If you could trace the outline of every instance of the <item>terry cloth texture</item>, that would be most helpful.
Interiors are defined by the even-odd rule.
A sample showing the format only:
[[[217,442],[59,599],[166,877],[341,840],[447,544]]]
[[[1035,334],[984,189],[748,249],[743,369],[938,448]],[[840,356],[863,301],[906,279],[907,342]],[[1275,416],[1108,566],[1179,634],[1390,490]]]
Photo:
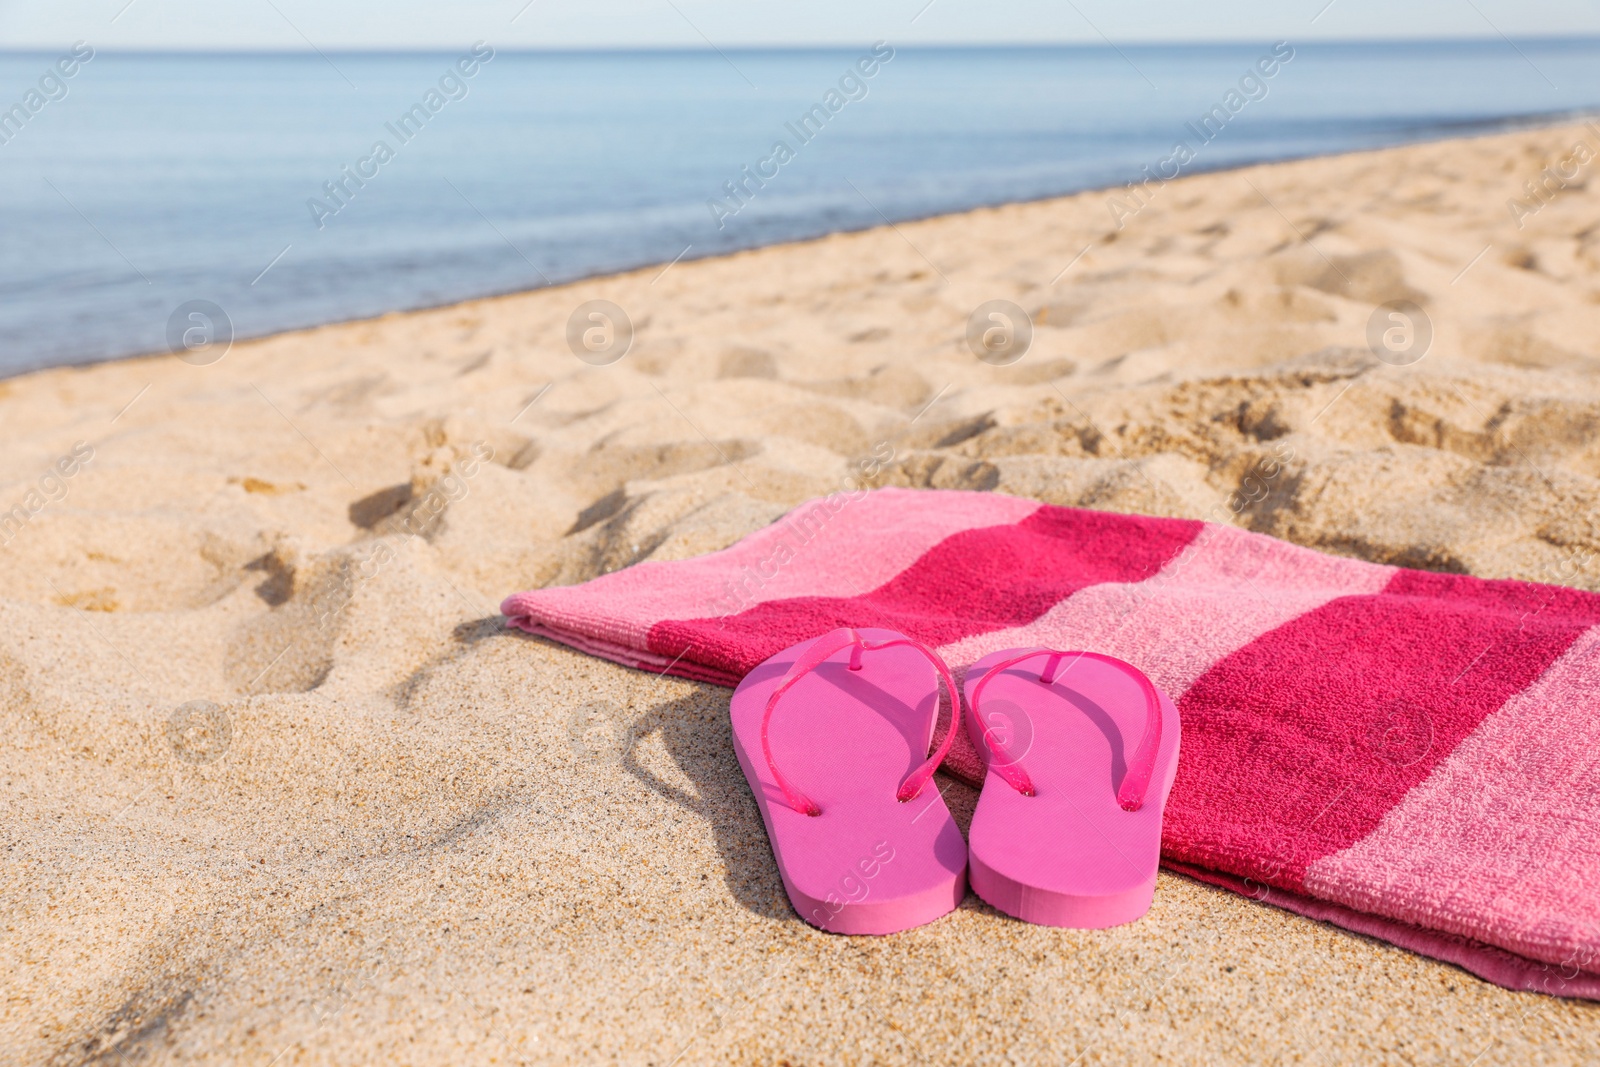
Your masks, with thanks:
[[[511,625],[627,665],[730,686],[772,653],[837,627],[885,627],[934,646],[957,673],[992,651],[1031,646],[1091,650],[1119,657],[1142,669],[1178,704],[1183,730],[1181,763],[1165,817],[1162,858],[1170,868],[1452,963],[1506,987],[1600,1000],[1600,595],[1563,587],[1415,571],[1330,556],[1224,525],[1056,507],[995,494],[884,489],[813,500],[728,549],[691,560],[643,563],[580,585],[515,593],[501,605]],[[975,784],[983,772],[969,739],[961,733],[944,767]]]

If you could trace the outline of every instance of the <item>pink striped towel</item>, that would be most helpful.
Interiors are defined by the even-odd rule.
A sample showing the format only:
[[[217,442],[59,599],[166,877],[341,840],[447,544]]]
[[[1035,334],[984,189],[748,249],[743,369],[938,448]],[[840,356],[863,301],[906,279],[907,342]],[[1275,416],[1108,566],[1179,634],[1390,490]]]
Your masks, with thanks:
[[[730,686],[772,652],[840,625],[892,627],[938,648],[957,671],[996,649],[1033,645],[1094,650],[1124,658],[1147,672],[1179,705],[1184,731],[1182,758],[1166,818],[1162,855],[1168,867],[1448,962],[1510,988],[1600,1000],[1600,692],[1600,595],[1563,587],[1422,572],[1329,556],[1225,525],[1062,508],[996,494],[884,489],[816,499],[720,553],[677,562],[646,562],[579,585],[515,593],[501,606],[511,625],[627,665]],[[945,767],[970,781],[981,774],[974,750],[961,736]]]

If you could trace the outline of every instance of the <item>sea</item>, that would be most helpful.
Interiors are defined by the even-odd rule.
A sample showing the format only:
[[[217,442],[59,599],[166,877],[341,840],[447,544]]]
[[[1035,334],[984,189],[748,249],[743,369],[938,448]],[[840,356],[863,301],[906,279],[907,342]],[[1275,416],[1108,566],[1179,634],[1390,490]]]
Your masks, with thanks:
[[[81,47],[0,55],[0,376],[46,366],[99,361],[173,348],[197,306],[238,338],[561,283],[589,276],[955,211],[1246,164],[1467,135],[1588,114],[1600,107],[1600,39],[1493,39],[1472,41],[1323,43],[1252,41],[1229,44],[918,48],[869,41],[843,48],[576,52],[496,50],[489,44],[411,53],[121,53]],[[1108,227],[1117,221],[1117,199],[1107,196]]]

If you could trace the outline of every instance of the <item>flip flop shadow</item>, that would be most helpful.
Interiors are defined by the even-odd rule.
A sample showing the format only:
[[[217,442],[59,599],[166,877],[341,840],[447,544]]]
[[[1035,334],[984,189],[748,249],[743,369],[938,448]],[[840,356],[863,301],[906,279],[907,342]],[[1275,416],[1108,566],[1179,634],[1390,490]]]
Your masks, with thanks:
[[[732,897],[744,908],[765,918],[788,919],[797,917],[786,895],[755,799],[751,794],[734,751],[728,714],[731,691],[707,685],[694,694],[656,705],[633,723],[623,753],[623,768],[652,791],[702,819],[711,830],[723,861],[723,878]],[[675,764],[693,786],[693,793],[661,778],[639,760],[638,746],[657,733]]]

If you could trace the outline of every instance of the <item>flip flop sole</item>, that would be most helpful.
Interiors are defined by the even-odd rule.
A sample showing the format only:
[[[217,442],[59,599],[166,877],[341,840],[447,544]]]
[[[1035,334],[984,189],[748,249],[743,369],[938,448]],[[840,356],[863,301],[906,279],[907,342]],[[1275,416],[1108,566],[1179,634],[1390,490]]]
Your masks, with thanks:
[[[842,649],[800,680],[779,701],[768,729],[772,751],[786,778],[819,805],[822,814],[809,816],[788,805],[762,754],[760,728],[766,701],[810,641],[783,650],[751,671],[736,689],[729,707],[736,754],[758,804],[786,892],[801,918],[822,930],[848,934],[888,934],[928,923],[957,908],[965,892],[967,848],[935,782],[927,783],[918,796],[902,804],[895,791],[910,772],[927,759],[937,718],[939,685],[934,668],[913,648],[899,647],[866,653],[861,670],[849,670],[850,649]],[[862,638],[876,642],[900,638],[893,630],[863,629]]]
[[[1115,661],[1067,656],[1051,685],[1040,683],[1043,657],[1009,667],[987,684],[982,697],[984,723],[978,722],[970,700],[977,682],[995,666],[1027,650],[1014,648],[984,658],[968,670],[965,682],[968,731],[989,768],[969,830],[971,883],[975,893],[1000,911],[1032,923],[1086,929],[1104,928],[1134,921],[1147,912],[1153,900],[1159,858],[1162,815],[1176,773],[1180,739],[1179,714],[1169,698],[1157,691],[1162,715],[1161,739],[1143,806],[1128,812],[1118,804],[1117,793],[1146,725],[1148,706],[1132,666]],[[1031,777],[1036,795],[1024,796],[992,768],[996,759],[1011,759]],[[987,728],[1000,742],[993,753],[982,739]]]

